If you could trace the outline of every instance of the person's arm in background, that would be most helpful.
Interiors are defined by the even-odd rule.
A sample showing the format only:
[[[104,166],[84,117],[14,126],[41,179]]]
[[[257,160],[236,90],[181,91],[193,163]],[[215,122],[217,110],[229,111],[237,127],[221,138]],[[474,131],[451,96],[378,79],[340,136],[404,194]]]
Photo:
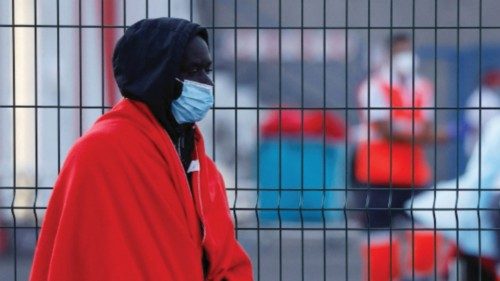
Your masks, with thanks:
[[[425,123],[423,130],[417,131],[416,129],[414,133],[401,132],[393,129],[391,129],[390,121],[384,120],[379,120],[372,123],[373,128],[378,132],[385,138],[391,140],[395,142],[403,142],[419,144],[432,144],[436,141],[438,143],[443,143],[449,140],[449,136],[448,133],[442,130],[438,130],[435,134],[433,125],[431,121]]]
[[[374,129],[384,138],[396,142],[402,142],[420,144],[430,144],[447,142],[450,138],[450,134],[445,130],[439,129],[435,130],[434,119],[434,110],[424,109],[419,110],[423,110],[424,117],[426,121],[422,128],[411,130],[411,128],[405,128],[405,130],[397,130],[394,125],[394,121],[391,129],[390,110],[386,110],[386,117],[375,120],[371,123]],[[426,108],[430,108],[434,107],[434,102],[432,90],[432,85],[424,80],[420,83],[423,83],[422,88],[427,89],[425,92],[423,107]],[[385,108],[390,108],[390,104],[385,104]],[[374,92],[374,93],[381,96],[381,93]]]

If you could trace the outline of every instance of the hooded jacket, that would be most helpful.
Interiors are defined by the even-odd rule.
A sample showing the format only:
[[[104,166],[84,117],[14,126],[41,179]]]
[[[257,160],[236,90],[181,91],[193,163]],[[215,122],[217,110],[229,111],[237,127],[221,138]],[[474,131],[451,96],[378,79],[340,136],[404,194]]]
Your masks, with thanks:
[[[157,18],[155,19],[144,19],[132,25],[119,40],[114,51],[112,61],[115,78],[121,93],[125,97],[143,102],[148,106],[152,113],[168,133],[178,149],[184,168],[188,168],[193,147],[193,134],[192,125],[179,125],[173,116],[171,110],[172,101],[180,97],[182,85],[175,79],[179,77],[180,71],[179,67],[182,61],[186,47],[191,39],[196,36],[200,36],[208,43],[208,35],[207,30],[199,25],[183,19],[171,18]],[[177,145],[181,137],[183,145]]]
[[[193,162],[191,176],[187,178],[173,142],[166,129],[170,124],[167,109],[157,106],[152,101],[162,102],[152,92],[163,97],[163,106],[173,97],[174,85],[160,79],[161,75],[143,75],[138,70],[145,69],[164,71],[169,67],[158,62],[137,60],[137,70],[117,69],[117,79],[122,90],[129,98],[124,98],[112,110],[100,117],[92,127],[70,150],[56,182],[44,219],[34,258],[30,280],[70,280],[74,281],[99,280],[252,280],[252,267],[248,257],[236,239],[226,196],[224,182],[214,163],[206,156],[202,135],[195,126],[194,130],[192,158]],[[174,20],[175,25],[166,24],[163,28],[187,29],[195,32],[197,26]],[[159,51],[179,52],[167,46],[155,46]],[[134,72],[137,79],[127,80],[128,75],[119,74]],[[187,40],[181,32],[175,42]],[[174,77],[175,70],[169,69],[166,77]],[[164,21],[146,23],[163,25]],[[127,57],[131,64],[136,59]],[[163,44],[153,40],[151,44]]]

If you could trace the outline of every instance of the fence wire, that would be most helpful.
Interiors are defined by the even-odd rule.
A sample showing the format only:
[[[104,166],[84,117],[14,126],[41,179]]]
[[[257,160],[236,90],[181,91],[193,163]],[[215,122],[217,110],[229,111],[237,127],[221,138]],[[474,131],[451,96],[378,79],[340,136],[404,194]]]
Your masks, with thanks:
[[[99,116],[110,110],[121,97],[112,76],[111,56],[115,43],[130,25],[142,18],[177,17],[189,19],[207,27],[214,68],[215,106],[200,126],[205,134],[207,150],[225,177],[229,202],[237,236],[252,259],[255,280],[495,280],[499,273],[500,242],[490,239],[499,233],[500,156],[490,146],[499,136],[492,135],[500,123],[491,122],[500,111],[500,25],[498,21],[500,2],[493,0],[464,1],[368,0],[210,0],[149,0],[141,1],[119,0],[70,1],[0,0],[0,216],[0,280],[27,280],[33,252],[53,185],[68,150]],[[396,73],[401,62],[395,57],[400,51],[402,41],[411,54],[406,92],[411,94],[401,100],[394,98],[399,77]],[[419,182],[416,162],[423,142],[430,172],[424,185]],[[388,157],[380,159],[381,153],[371,144],[381,140],[380,125],[387,124]],[[368,144],[366,180],[358,172],[362,142]],[[401,203],[401,184],[393,181],[401,170],[409,170],[410,182],[403,184],[408,193]],[[383,71],[387,71],[388,101],[385,105],[378,98]],[[411,150],[404,163],[393,162],[400,152],[403,137]],[[387,165],[389,181],[380,183],[372,169]],[[420,115],[425,115],[430,124],[426,141],[421,141]],[[421,80],[428,81],[427,90],[432,94],[426,104],[420,104]],[[406,126],[399,125],[400,112],[406,112]],[[407,131],[407,137],[399,136],[402,129]],[[395,214],[406,215],[402,220]]]

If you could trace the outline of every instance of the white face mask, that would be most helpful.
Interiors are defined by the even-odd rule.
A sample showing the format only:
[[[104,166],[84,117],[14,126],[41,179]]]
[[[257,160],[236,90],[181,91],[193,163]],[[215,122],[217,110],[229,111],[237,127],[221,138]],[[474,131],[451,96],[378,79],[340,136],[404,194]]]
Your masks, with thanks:
[[[397,54],[393,57],[393,71],[399,74],[407,77],[412,76],[413,69],[415,69],[415,73],[417,71],[419,64],[419,59],[416,54],[414,58],[412,52],[408,51],[405,52]]]

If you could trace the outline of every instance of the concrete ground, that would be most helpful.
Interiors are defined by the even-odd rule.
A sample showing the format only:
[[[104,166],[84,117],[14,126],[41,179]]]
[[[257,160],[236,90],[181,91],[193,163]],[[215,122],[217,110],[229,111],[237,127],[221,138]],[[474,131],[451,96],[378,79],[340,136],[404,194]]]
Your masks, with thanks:
[[[253,261],[255,280],[267,280],[271,281],[280,280],[294,281],[299,280],[330,280],[335,281],[352,280],[356,281],[361,280],[362,270],[360,251],[360,244],[367,239],[365,231],[344,228],[342,223],[326,225],[328,229],[323,230],[321,224],[302,226],[296,223],[285,223],[281,225],[282,230],[277,229],[279,225],[259,225],[259,231],[254,223],[246,220],[238,221],[238,239]],[[35,241],[35,233],[33,229],[17,230],[17,252],[15,256],[12,250],[6,254],[0,255],[0,281],[21,280],[28,280]],[[449,280],[459,280],[453,273]]]
[[[241,243],[247,251],[253,261],[255,276],[255,280],[281,280],[298,280],[348,280],[360,280],[360,271],[358,243],[360,237],[360,233],[348,231],[347,245],[344,231],[335,231],[305,230],[302,235],[301,230],[282,230],[280,243],[280,231],[274,230],[240,230],[237,235]],[[24,239],[24,246],[19,245],[22,241],[18,241],[18,251],[16,260],[12,250],[9,254],[0,256],[0,281],[21,280],[28,280],[32,260],[34,241],[34,233],[18,233],[18,240]],[[348,277],[346,273],[346,245],[348,254]],[[239,227],[250,228],[244,224]],[[326,272],[326,279],[323,277]]]
[[[260,231],[260,248],[258,244],[257,231],[239,231],[239,240],[245,248],[253,261],[255,280],[330,280],[334,281],[349,280],[361,280],[361,268],[359,250],[359,233],[350,232],[346,242],[345,231],[331,231],[307,230],[302,233],[300,230],[283,230],[281,234],[281,244],[279,231]]]

